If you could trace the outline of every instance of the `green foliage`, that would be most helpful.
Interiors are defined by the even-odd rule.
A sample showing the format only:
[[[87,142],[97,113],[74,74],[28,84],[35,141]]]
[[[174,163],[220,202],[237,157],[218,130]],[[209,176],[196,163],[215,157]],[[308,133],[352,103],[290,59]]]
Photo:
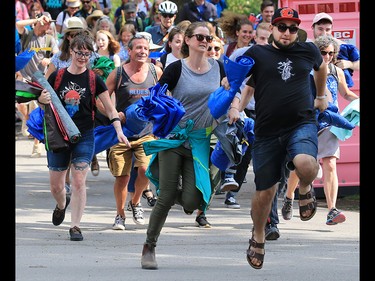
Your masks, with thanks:
[[[248,15],[250,15],[250,13],[254,13],[256,15],[260,13],[260,7],[262,0],[229,0],[231,1],[227,1],[228,5],[228,10],[238,13]]]
[[[249,15],[251,14],[249,13],[253,13],[256,15],[260,13],[260,7],[262,0],[227,0],[228,6],[228,10],[242,14]],[[112,9],[110,15],[110,16],[113,20],[114,11],[121,5],[121,0],[112,0]],[[182,5],[188,1],[186,0],[171,0],[174,2],[178,5],[179,9],[181,9]],[[153,0],[150,1],[153,3]]]
[[[114,16],[114,14],[117,8],[121,6],[122,2],[121,0],[111,0],[112,6],[112,7],[111,11],[109,15],[112,20],[113,20]]]

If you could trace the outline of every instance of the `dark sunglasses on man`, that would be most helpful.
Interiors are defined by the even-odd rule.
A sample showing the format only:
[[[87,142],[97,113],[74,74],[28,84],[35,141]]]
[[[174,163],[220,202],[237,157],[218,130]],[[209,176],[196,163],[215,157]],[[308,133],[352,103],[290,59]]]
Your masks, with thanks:
[[[283,33],[287,31],[289,29],[290,34],[296,34],[298,32],[299,28],[299,27],[294,25],[290,26],[288,26],[285,24],[281,24],[283,23],[276,25],[275,25],[278,29],[279,32]]]
[[[160,14],[165,18],[172,18],[176,15],[175,14],[163,13],[162,13]]]

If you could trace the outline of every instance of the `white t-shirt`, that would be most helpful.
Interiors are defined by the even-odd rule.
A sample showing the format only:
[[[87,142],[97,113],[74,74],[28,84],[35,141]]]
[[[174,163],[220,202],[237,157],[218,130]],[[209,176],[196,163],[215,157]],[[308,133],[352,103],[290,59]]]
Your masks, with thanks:
[[[149,13],[151,9],[152,5],[153,4],[149,1],[147,0],[140,0],[142,1],[138,1],[137,8],[137,12],[144,12],[147,18],[149,15]],[[148,5],[148,11],[145,3],[145,1],[146,1],[147,1]]]

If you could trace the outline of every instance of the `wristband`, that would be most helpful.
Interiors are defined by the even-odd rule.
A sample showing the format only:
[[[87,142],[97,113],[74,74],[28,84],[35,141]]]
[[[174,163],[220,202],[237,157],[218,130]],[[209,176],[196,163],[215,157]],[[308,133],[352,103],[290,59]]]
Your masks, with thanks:
[[[122,122],[120,120],[120,118],[116,117],[110,120],[110,122],[111,124],[116,121]]]
[[[324,96],[316,96],[316,99],[326,99],[327,95],[322,95]]]

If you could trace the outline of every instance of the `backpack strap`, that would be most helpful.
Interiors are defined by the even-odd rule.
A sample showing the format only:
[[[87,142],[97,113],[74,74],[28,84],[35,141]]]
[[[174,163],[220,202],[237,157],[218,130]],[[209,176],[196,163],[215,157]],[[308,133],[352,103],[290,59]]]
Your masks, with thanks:
[[[60,86],[62,79],[63,75],[65,72],[66,68],[60,68],[57,73],[54,84],[54,89],[57,90]]]
[[[89,70],[89,81],[90,89],[92,97],[92,118],[94,121],[96,109],[96,75],[94,71],[90,69]]]
[[[337,81],[338,82],[339,82],[339,78],[338,78],[336,66],[332,63],[329,63],[328,66],[330,72],[329,75],[333,76]]]
[[[149,63],[149,68],[153,76],[155,84],[156,82],[157,84],[158,79],[156,71],[155,66],[153,63]]]
[[[46,53],[46,58],[50,58],[52,53],[52,48],[51,44],[52,38],[53,37],[49,34],[44,35],[46,36],[46,47],[49,47],[51,50],[51,51],[47,50]]]
[[[115,82],[116,80],[115,86],[116,84],[115,91],[118,90],[118,89],[120,85],[121,80],[120,80],[122,72],[123,66],[123,65],[120,66],[115,68],[117,69],[116,74],[116,78]]]

